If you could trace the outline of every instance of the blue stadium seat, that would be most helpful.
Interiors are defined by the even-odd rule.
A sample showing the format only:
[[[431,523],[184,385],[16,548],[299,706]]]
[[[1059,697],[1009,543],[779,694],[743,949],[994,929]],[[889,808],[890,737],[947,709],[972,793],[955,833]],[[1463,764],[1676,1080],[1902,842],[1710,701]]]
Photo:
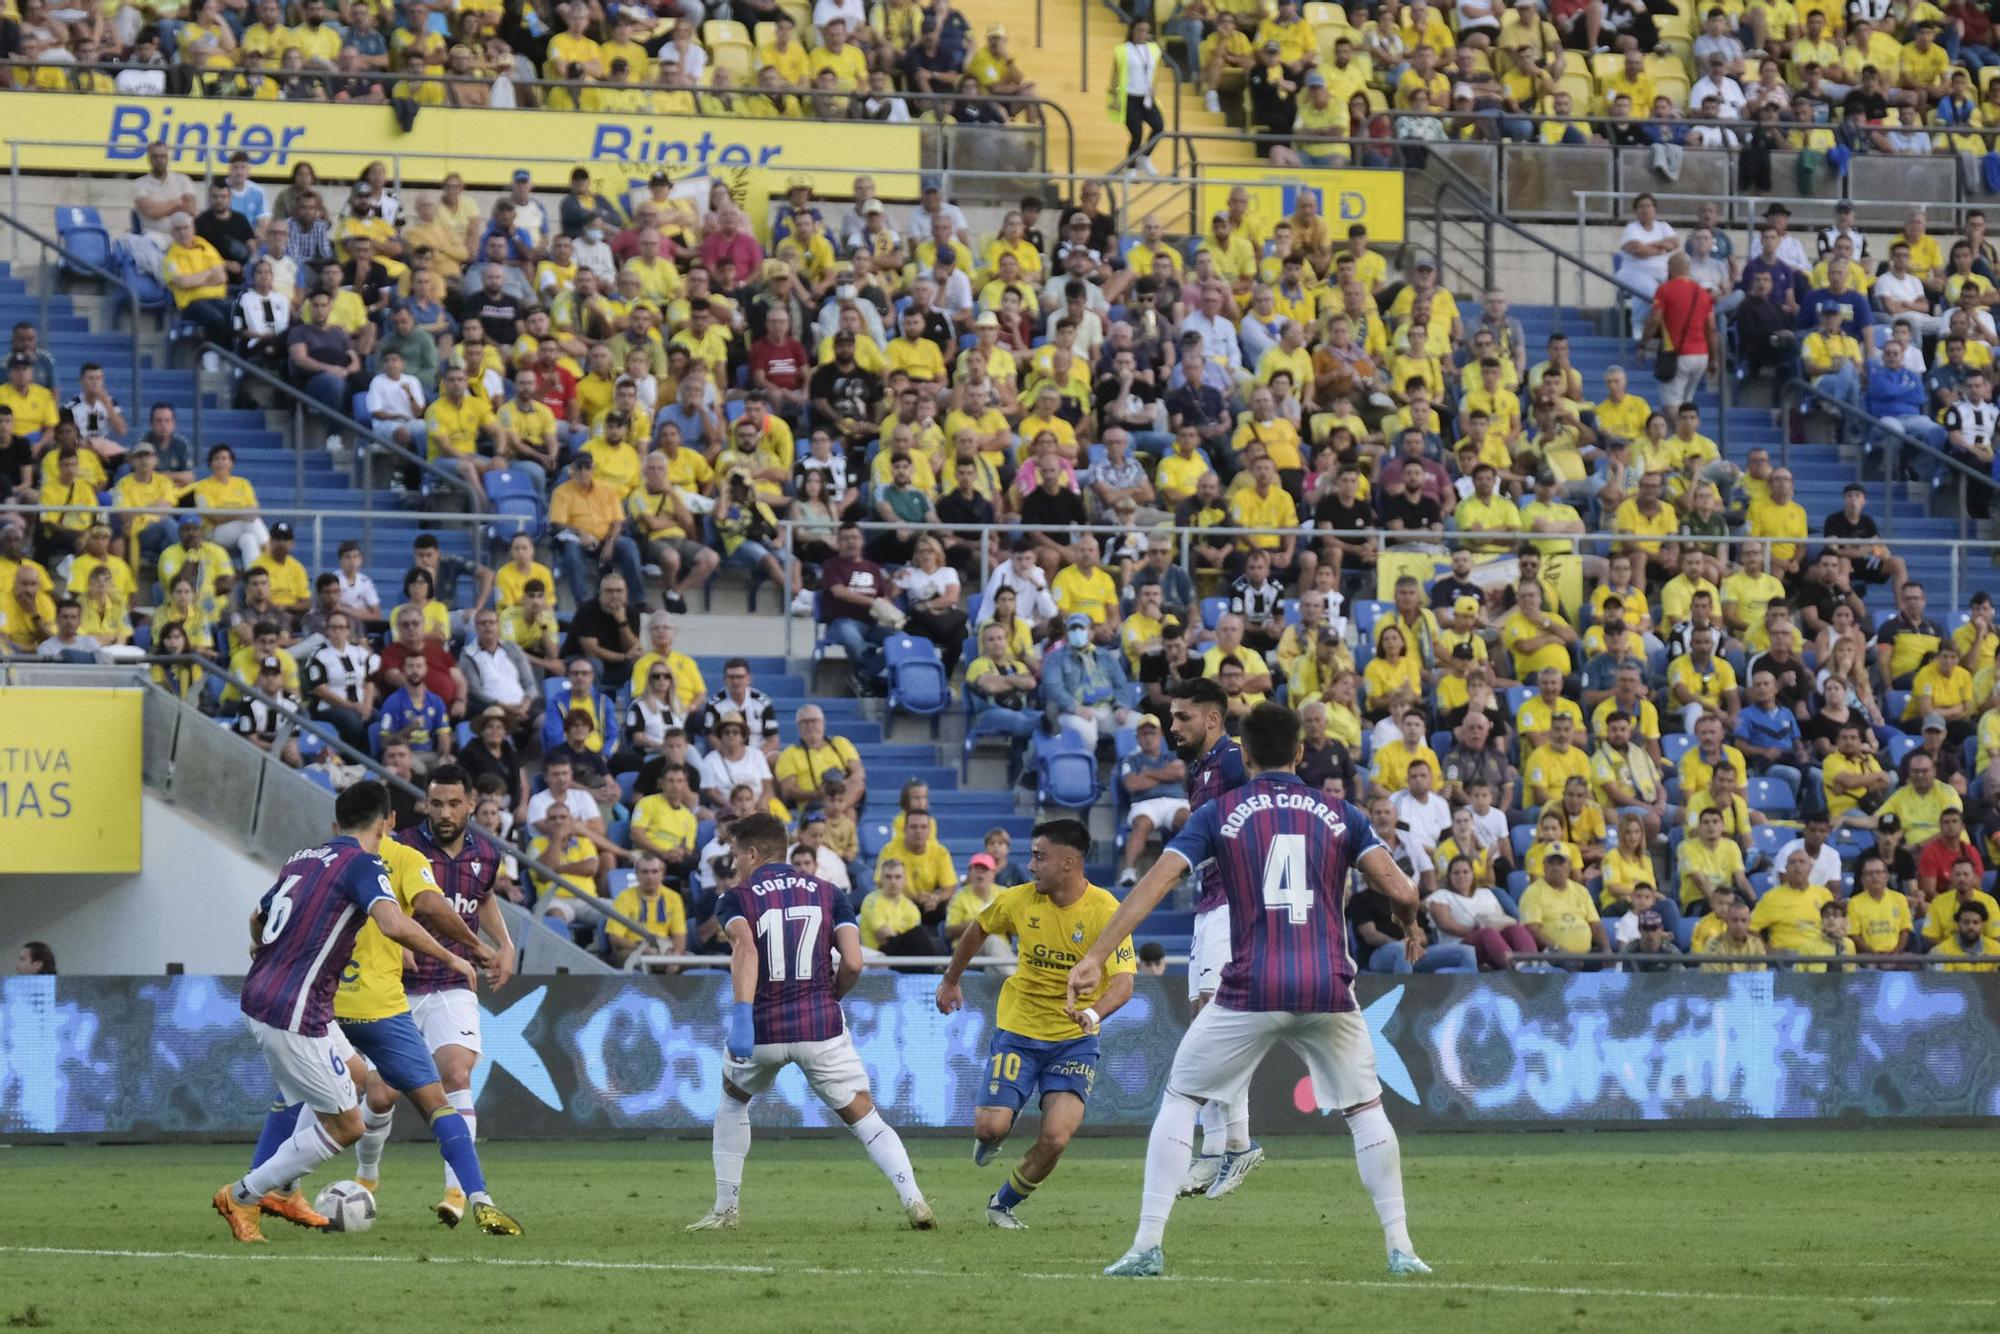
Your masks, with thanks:
[[[1534,842],[1536,830],[1533,824],[1520,824],[1512,827],[1510,831],[1510,840],[1514,860],[1518,864],[1524,860],[1528,851]]]
[[[1066,727],[1053,736],[1038,737],[1034,748],[1041,804],[1074,811],[1086,810],[1097,803],[1103,792],[1094,748]]]
[[[876,821],[863,824],[859,830],[860,848],[863,859],[872,864],[894,839],[893,825],[889,822]]]
[[[516,532],[524,531],[538,540],[545,530],[545,515],[532,482],[525,473],[508,468],[485,473],[483,481],[495,520],[490,528],[490,537],[496,544],[510,541]]]
[[[889,682],[889,707],[892,713],[901,712],[931,719],[935,731],[938,719],[952,702],[948,676],[935,644],[924,638],[900,634],[885,642],[884,650]]]
[[[110,270],[112,261],[111,239],[99,213],[94,207],[68,206],[56,209],[57,236],[67,252],[61,259],[58,270],[64,275],[88,279],[96,276],[83,266],[88,265],[101,270]]]
[[[1691,734],[1683,732],[1663,733],[1661,740],[1661,747],[1664,760],[1669,767],[1677,768],[1682,757],[1695,746],[1695,739]]]
[[[1904,734],[1896,734],[1889,739],[1886,753],[1887,767],[1892,770],[1899,769],[1902,762],[1912,751],[1920,747],[1922,743],[1921,737]]]
[[[1217,627],[1220,617],[1229,610],[1229,599],[1225,597],[1208,597],[1201,600],[1201,610],[1203,626],[1207,630],[1212,631]]]
[[[1797,798],[1787,782],[1765,776],[1757,776],[1749,779],[1745,793],[1746,802],[1752,810],[1771,815],[1789,815],[1795,810]]]
[[[1792,831],[1786,827],[1768,823],[1754,826],[1752,832],[1753,850],[1768,859],[1774,859],[1779,849],[1793,837]]]
[[[1378,618],[1392,609],[1394,603],[1378,600],[1364,600],[1356,603],[1353,612],[1353,620],[1360,635],[1365,639],[1372,639],[1373,628]]]

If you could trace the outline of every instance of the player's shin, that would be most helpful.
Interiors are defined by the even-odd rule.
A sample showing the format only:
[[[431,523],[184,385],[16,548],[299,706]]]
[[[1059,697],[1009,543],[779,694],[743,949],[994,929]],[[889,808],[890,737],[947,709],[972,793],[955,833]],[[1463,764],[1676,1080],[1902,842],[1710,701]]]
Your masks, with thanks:
[[[237,1202],[247,1204],[260,1200],[263,1196],[307,1175],[321,1164],[335,1157],[342,1147],[314,1116],[310,1121],[301,1118],[290,1137],[263,1163],[256,1167],[236,1184],[234,1191]]]
[[[253,1153],[252,1168],[261,1167],[287,1142],[298,1127],[304,1104],[284,1105],[274,1102],[261,1130]]]
[[[357,1179],[371,1184],[379,1181],[382,1157],[392,1129],[394,1108],[378,1112],[364,1101],[362,1107],[363,1133],[357,1144]]]
[[[1198,1105],[1195,1100],[1169,1090],[1163,1094],[1161,1106],[1151,1130],[1147,1149],[1139,1228],[1134,1243],[1135,1251],[1159,1246],[1191,1156]]]
[[[462,1117],[448,1105],[431,1114],[431,1129],[445,1162],[456,1175],[469,1200],[476,1204],[487,1200],[484,1176],[471,1136]]]
[[[907,1151],[897,1132],[883,1120],[878,1110],[873,1110],[849,1127],[868,1153],[871,1160],[896,1189],[901,1203],[906,1207],[922,1198]]]
[[[1229,1107],[1217,1100],[1211,1099],[1201,1105],[1198,1116],[1202,1137],[1201,1153],[1205,1156],[1218,1156],[1226,1152]]]
[[[447,1101],[459,1114],[465,1125],[469,1139],[476,1143],[477,1133],[477,1121],[473,1095],[469,1088],[446,1091]],[[444,1170],[447,1191],[461,1190],[461,1184],[448,1161]]]
[[[1403,1181],[1401,1176],[1399,1140],[1381,1104],[1377,1102],[1346,1114],[1346,1119],[1353,1141],[1359,1175],[1373,1202],[1384,1231],[1386,1245],[1389,1250],[1415,1254],[1407,1229]]]
[[[1249,1149],[1251,1142],[1249,1132],[1249,1106],[1247,1097],[1232,1104],[1225,1104],[1226,1132],[1225,1141],[1229,1153],[1240,1153]]]
[[[733,1212],[738,1208],[744,1165],[752,1138],[749,1104],[725,1093],[719,1100],[712,1137],[712,1157],[716,1179],[715,1213],[719,1215]]]

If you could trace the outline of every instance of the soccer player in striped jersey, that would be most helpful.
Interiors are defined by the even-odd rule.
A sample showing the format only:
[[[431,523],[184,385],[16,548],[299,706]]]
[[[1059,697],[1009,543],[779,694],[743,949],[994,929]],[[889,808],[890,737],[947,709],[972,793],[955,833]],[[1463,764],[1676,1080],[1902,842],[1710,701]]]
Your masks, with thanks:
[[[990,1054],[986,1093],[975,1111],[975,1163],[984,1166],[1009,1133],[1023,1105],[1039,1094],[1040,1133],[1017,1167],[987,1202],[988,1225],[1011,1230],[1026,1229],[1014,1212],[1050,1175],[1083,1119],[1099,1061],[1101,1022],[1131,999],[1138,963],[1128,934],[1112,938],[1105,985],[1083,998],[1073,1014],[1065,1009],[1067,972],[1086,947],[1101,939],[1119,904],[1111,893],[1089,883],[1083,871],[1092,844],[1088,828],[1079,820],[1064,818],[1043,822],[1034,829],[1029,868],[1035,880],[999,892],[964,929],[936,994],[939,1012],[950,1015],[964,1003],[959,980],[988,937],[1016,937],[1019,966],[1001,987]]]
[[[211,1202],[239,1242],[263,1242],[259,1215],[266,1196],[288,1195],[296,1182],[361,1137],[358,1095],[332,1009],[333,996],[364,926],[371,924],[394,945],[441,961],[470,980],[474,966],[450,953],[400,908],[378,850],[394,819],[388,788],[367,780],[343,791],[335,801],[335,838],[291,857],[250,918],[252,961],[239,1001],[247,1025],[263,1053],[285,1105],[266,1121],[284,1136],[244,1177],[215,1191]]]
[[[713,1130],[712,1155],[717,1180],[714,1207],[687,1230],[734,1230],[738,1225],[742,1174],[751,1139],[749,1099],[769,1086],[787,1065],[797,1065],[816,1095],[845,1123],[895,1189],[912,1229],[935,1228],[934,1212],[918,1188],[905,1146],[873,1104],[866,1071],[846,1029],[839,1001],[861,976],[861,935],[845,895],[829,882],[791,867],[785,860],[789,840],[783,822],[761,811],[734,822],[729,835],[738,867],[752,868],[737,886],[719,895],[715,914],[730,942],[733,1004],[723,1066],[724,1083]]]
[[[1231,912],[1231,954],[1212,1004],[1197,1015],[1180,1043],[1149,1141],[1138,1233],[1130,1250],[1105,1270],[1108,1276],[1149,1277],[1163,1273],[1162,1239],[1189,1153],[1199,1100],[1242,1097],[1257,1066],[1275,1043],[1283,1042],[1304,1058],[1320,1108],[1342,1110],[1353,1140],[1360,1177],[1375,1202],[1394,1276],[1429,1273],[1408,1238],[1398,1140],[1382,1107],[1371,1037],[1353,996],[1355,965],[1348,948],[1343,907],[1351,870],[1393,901],[1398,919],[1414,924],[1418,897],[1359,809],[1310,790],[1293,773],[1301,755],[1301,723],[1289,708],[1267,702],[1254,707],[1242,727],[1248,782],[1199,808],[1144,878],[1129,892],[1116,917],[1069,974],[1068,995],[1072,1013],[1082,1009],[1101,983],[1110,943],[1142,922],[1187,868],[1215,859]]]
[[[397,836],[397,841],[426,861],[433,884],[470,934],[483,933],[494,949],[488,982],[496,992],[507,984],[514,971],[515,949],[493,890],[504,855],[484,832],[472,827],[472,793],[469,773],[454,763],[435,768],[426,783],[427,817],[420,825]],[[477,1117],[470,1084],[481,1053],[480,1010],[474,992],[455,972],[434,960],[419,958],[402,973],[412,1016],[435,1062],[446,1100],[459,1114],[471,1139],[477,1139]],[[466,1192],[449,1162],[444,1167],[446,1191],[437,1208],[441,1219],[462,1218],[467,1204]],[[445,946],[462,957],[471,957],[472,949],[458,940],[446,939]]]
[[[1177,753],[1187,765],[1186,777],[1191,811],[1245,782],[1242,750],[1227,732],[1227,696],[1215,679],[1202,677],[1180,684],[1170,702],[1170,732]],[[1235,1190],[1262,1160],[1264,1151],[1249,1135],[1248,1099],[1227,1103],[1210,1098],[1198,1114],[1203,1137],[1200,1152],[1191,1160],[1180,1194],[1219,1198]],[[1193,869],[1198,885],[1188,967],[1189,999],[1196,1015],[1213,999],[1230,953],[1230,907],[1222,892],[1214,861]]]

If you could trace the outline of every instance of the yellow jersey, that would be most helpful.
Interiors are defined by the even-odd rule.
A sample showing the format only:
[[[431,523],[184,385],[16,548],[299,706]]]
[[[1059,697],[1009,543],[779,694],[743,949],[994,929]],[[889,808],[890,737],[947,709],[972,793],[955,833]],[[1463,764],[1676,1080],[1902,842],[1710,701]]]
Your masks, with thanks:
[[[620,892],[613,905],[614,909],[625,916],[645,924],[653,935],[664,938],[687,935],[686,910],[680,894],[669,888],[664,888],[650,899],[645,898],[636,886]],[[606,921],[606,934],[612,938],[640,940],[639,932],[615,920]]]
[[[1868,892],[1855,893],[1847,901],[1850,934],[1872,952],[1886,952],[1895,946],[1904,933],[1912,929],[1913,921],[1907,896],[1900,892],[1887,891],[1878,899]]]
[[[1069,971],[1107,926],[1120,905],[1112,893],[1090,884],[1070,907],[1059,907],[1030,881],[1001,891],[978,915],[978,924],[990,935],[1016,938],[1020,967],[1002,986],[995,1025],[1008,1033],[1039,1041],[1068,1041],[1085,1035],[1065,1011]],[[1103,984],[1084,1001],[1087,1006],[1102,997],[1113,975],[1137,972],[1136,952],[1129,937],[1119,943],[1105,965]]]
[[[1766,890],[1754,907],[1751,920],[1752,929],[1768,933],[1767,939],[1773,952],[1811,952],[1820,936],[1820,912],[1822,905],[1833,901],[1833,894],[1823,885],[1810,885],[1802,889],[1781,882]]]
[[[372,920],[361,928],[334,998],[335,1019],[369,1021],[387,1018],[406,1012],[409,1007],[403,981],[403,946],[384,935]],[[417,897],[425,891],[440,892],[427,857],[389,837],[382,838],[377,852],[390,874],[390,886],[400,909],[409,914]]]

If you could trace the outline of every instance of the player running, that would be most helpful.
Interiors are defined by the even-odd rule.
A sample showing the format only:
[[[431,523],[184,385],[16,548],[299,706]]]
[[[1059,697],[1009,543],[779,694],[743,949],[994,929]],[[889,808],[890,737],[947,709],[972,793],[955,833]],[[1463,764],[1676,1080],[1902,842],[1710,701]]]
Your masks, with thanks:
[[[846,1124],[896,1190],[912,1229],[934,1229],[935,1215],[917,1186],[906,1148],[872,1102],[867,1074],[847,1032],[839,1001],[861,976],[860,934],[846,896],[830,883],[790,867],[784,860],[789,839],[782,821],[760,812],[734,822],[729,834],[738,866],[756,868],[717,900],[716,915],[732,946],[730,970],[734,997],[712,1144],[717,1190],[713,1208],[686,1230],[732,1230],[738,1226],[741,1179],[751,1139],[749,1100],[772,1083],[786,1065],[797,1065],[818,1097]]]
[[[378,782],[364,780],[336,797],[334,839],[291,857],[250,918],[253,958],[239,1001],[248,1028],[262,1050],[285,1107],[266,1120],[285,1135],[246,1176],[216,1191],[211,1202],[239,1242],[262,1242],[260,1203],[271,1194],[289,1195],[295,1183],[358,1139],[362,1131],[357,1092],[330,1003],[364,926],[372,925],[386,942],[438,960],[470,981],[474,966],[450,953],[400,908],[378,850],[394,819],[388,789]]]
[[[1227,695],[1212,678],[1198,678],[1181,684],[1170,703],[1170,731],[1176,752],[1186,764],[1190,811],[1246,782],[1241,747],[1227,732]],[[1239,1187],[1249,1172],[1261,1164],[1265,1152],[1249,1135],[1248,1098],[1229,1103],[1210,1098],[1201,1108],[1202,1148],[1189,1165],[1179,1194],[1221,1198]],[[1210,861],[1194,869],[1199,881],[1188,966],[1189,999],[1196,1015],[1213,1000],[1230,954],[1231,922],[1229,905],[1221,890],[1216,863]]]
[[[1395,902],[1398,919],[1414,923],[1418,896],[1358,808],[1314,793],[1291,772],[1301,758],[1300,720],[1282,705],[1263,703],[1253,709],[1242,726],[1249,782],[1197,809],[1160,859],[1131,891],[1103,935],[1085,953],[1068,978],[1069,1005],[1081,1012],[1099,988],[1111,941],[1143,920],[1177,879],[1181,868],[1215,858],[1231,912],[1231,954],[1213,1003],[1197,1015],[1179,1045],[1148,1145],[1139,1230],[1130,1251],[1103,1271],[1109,1276],[1150,1277],[1163,1273],[1162,1240],[1189,1150],[1199,1099],[1243,1097],[1255,1069],[1276,1041],[1292,1047],[1305,1061],[1321,1109],[1341,1108],[1353,1138],[1358,1170],[1383,1226],[1391,1275],[1429,1274],[1408,1236],[1397,1136],[1383,1109],[1370,1034],[1353,997],[1354,962],[1348,951],[1343,908],[1350,868]]]
[[[503,856],[483,832],[471,827],[472,797],[469,774],[456,764],[435,768],[427,783],[427,820],[395,838],[427,865],[428,883],[455,912],[468,934],[483,931],[494,950],[488,980],[494,990],[504,987],[513,974],[515,950],[493,889]],[[477,1119],[470,1083],[481,1052],[480,1011],[474,991],[452,970],[432,960],[419,958],[401,974],[412,1018],[434,1062],[446,1101],[460,1114],[470,1139],[477,1141]],[[365,1108],[358,1174],[363,1183],[374,1190],[394,1108],[394,1090],[378,1088]],[[450,1162],[445,1163],[445,1195],[436,1208],[440,1220],[453,1227],[464,1217],[468,1198]],[[456,939],[445,938],[446,948],[463,957],[472,957],[472,948]]]
[[[964,930],[936,994],[939,1011],[950,1015],[964,1004],[959,979],[988,936],[1013,935],[1019,940],[1019,969],[1002,984],[989,1059],[987,1100],[975,1109],[975,1163],[984,1166],[1006,1138],[1021,1108],[1040,1087],[1040,1137],[987,1203],[988,1225],[1017,1231],[1027,1227],[1014,1212],[1050,1175],[1082,1121],[1100,1057],[1100,1023],[1131,999],[1138,963],[1128,933],[1108,935],[1105,928],[1119,908],[1116,896],[1089,883],[1083,872],[1092,841],[1084,823],[1068,818],[1041,822],[1033,832],[1030,869],[1036,880],[1001,891]],[[1109,976],[1066,1011],[1066,974],[1084,949],[1101,945]]]

